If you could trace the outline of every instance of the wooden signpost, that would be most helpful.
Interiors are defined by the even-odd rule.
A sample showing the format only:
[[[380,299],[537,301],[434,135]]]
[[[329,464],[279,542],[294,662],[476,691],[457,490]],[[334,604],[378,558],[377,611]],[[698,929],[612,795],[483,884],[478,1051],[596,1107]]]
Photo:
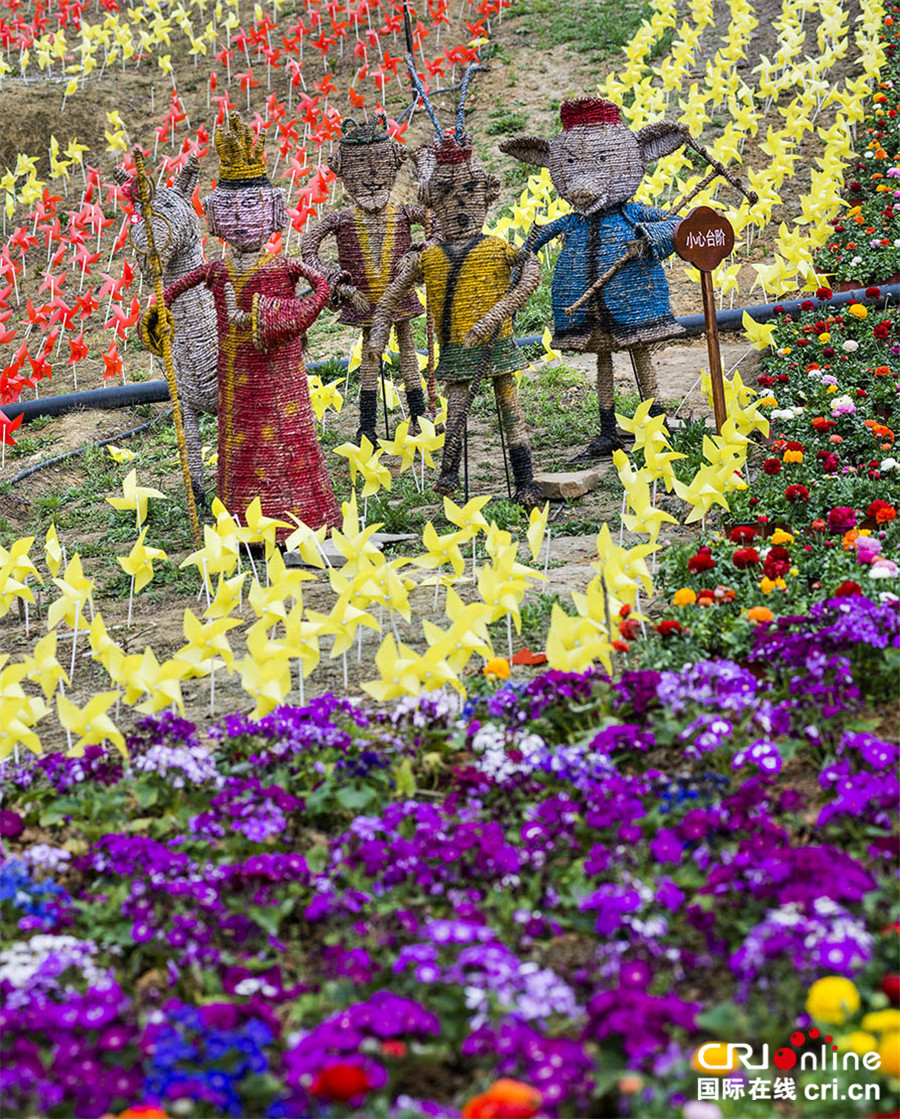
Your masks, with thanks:
[[[691,211],[677,227],[674,240],[675,250],[680,257],[692,264],[700,271],[709,364],[716,429],[720,434],[727,417],[712,277],[711,273],[732,251],[735,241],[734,231],[729,221],[709,207],[701,206]]]

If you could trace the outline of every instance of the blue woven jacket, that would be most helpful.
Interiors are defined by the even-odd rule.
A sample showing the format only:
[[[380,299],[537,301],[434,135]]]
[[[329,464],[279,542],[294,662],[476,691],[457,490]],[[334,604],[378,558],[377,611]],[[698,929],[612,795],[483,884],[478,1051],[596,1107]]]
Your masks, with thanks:
[[[599,325],[623,344],[634,344],[640,331],[672,320],[667,282],[660,262],[674,251],[673,236],[680,219],[668,217],[665,212],[638,202],[625,203],[587,217],[577,213],[564,216],[543,227],[534,244],[535,252],[557,236],[564,235],[565,241],[554,270],[551,287],[555,340],[565,347],[567,339],[576,343]],[[641,234],[647,238],[652,255],[628,263],[593,298],[569,318],[563,309],[574,302],[623,255],[629,242]]]

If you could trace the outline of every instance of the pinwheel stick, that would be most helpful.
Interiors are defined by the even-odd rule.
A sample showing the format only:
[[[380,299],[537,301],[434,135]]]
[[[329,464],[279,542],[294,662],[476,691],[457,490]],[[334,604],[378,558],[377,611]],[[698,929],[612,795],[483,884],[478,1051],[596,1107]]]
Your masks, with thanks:
[[[188,508],[194,544],[199,550],[202,543],[197,507],[192,486],[184,428],[177,387],[172,350],[172,319],[165,306],[161,261],[154,243],[151,184],[145,172],[143,154],[140,149],[136,149],[134,155],[136,170],[135,184],[136,196],[146,232],[147,246],[147,256],[154,282],[157,306],[159,310],[159,334],[166,376],[171,400],[173,421],[179,450],[179,456],[186,487]]]

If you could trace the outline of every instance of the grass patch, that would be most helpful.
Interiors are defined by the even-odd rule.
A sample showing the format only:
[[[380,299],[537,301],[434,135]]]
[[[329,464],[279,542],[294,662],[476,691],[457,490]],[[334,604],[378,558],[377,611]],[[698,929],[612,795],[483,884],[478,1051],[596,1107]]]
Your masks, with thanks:
[[[608,3],[604,0],[521,0],[516,11],[523,20],[515,32],[520,36],[533,38],[533,45],[541,49],[564,45],[574,52],[606,57],[618,50],[630,39],[641,22],[649,13],[649,5],[640,0],[619,4]]]

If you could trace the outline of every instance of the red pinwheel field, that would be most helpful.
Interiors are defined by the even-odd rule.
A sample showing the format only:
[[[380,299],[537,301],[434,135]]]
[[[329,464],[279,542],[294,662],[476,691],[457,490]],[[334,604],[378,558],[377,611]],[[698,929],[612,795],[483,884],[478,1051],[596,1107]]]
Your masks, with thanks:
[[[900,377],[899,11],[876,0],[596,3],[484,0],[396,0],[272,2],[3,0],[0,24],[0,1112],[13,1118],[494,1119],[876,1119],[900,1107],[898,808],[900,624],[900,454],[895,445]],[[640,267],[658,266],[685,337],[653,342],[657,399],[641,399],[646,369],[634,348],[613,353],[614,404],[604,420],[603,357],[573,351],[560,328],[559,270],[578,260],[582,208],[561,196],[562,172],[501,152],[542,150],[595,113],[626,139],[664,119],[682,126],[677,147],[646,143],[632,212],[671,219],[685,196],[729,219],[736,244],[711,274],[724,368],[725,423],[715,424],[698,270],[673,254],[636,251]],[[425,265],[460,242],[501,262],[470,286],[470,320]],[[271,505],[274,482],[318,463],[319,522]],[[448,369],[480,354],[457,490],[445,484],[462,394]],[[346,264],[373,251],[366,221],[346,217],[364,196],[387,224],[366,278],[374,320]],[[148,229],[162,264],[208,277],[159,307]],[[488,320],[498,274],[521,297],[509,328]],[[384,180],[352,172],[366,145],[394,154]],[[317,269],[305,264],[311,231],[330,221],[340,261],[326,243]],[[233,487],[253,470],[260,496],[235,503]],[[167,384],[169,346],[179,375],[177,419]],[[392,245],[410,283],[393,299]],[[470,206],[453,242],[453,190]],[[533,227],[554,223],[567,237],[535,242]],[[250,190],[258,216],[240,218],[238,197]],[[602,455],[569,462],[601,436]]]

